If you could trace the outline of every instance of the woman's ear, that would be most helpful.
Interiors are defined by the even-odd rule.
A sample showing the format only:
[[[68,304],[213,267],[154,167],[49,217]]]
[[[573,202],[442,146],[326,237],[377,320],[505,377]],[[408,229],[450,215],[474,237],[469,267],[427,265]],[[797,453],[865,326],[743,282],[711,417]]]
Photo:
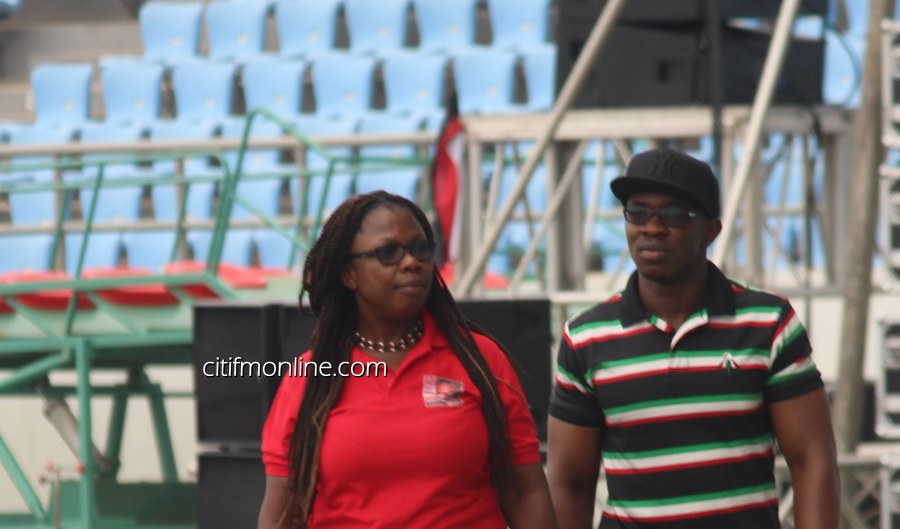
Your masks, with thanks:
[[[358,283],[357,282],[355,266],[354,268],[351,263],[346,263],[343,267],[341,275],[341,281],[343,285],[351,291],[356,291]]]

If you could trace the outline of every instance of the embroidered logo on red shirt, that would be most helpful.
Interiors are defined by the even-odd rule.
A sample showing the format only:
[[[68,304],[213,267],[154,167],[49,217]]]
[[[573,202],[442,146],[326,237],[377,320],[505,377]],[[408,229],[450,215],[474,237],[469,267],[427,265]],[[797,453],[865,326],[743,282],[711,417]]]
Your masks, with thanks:
[[[424,375],[422,390],[423,400],[426,407],[455,407],[463,405],[462,395],[464,390],[464,385],[463,381],[449,379],[433,375]]]

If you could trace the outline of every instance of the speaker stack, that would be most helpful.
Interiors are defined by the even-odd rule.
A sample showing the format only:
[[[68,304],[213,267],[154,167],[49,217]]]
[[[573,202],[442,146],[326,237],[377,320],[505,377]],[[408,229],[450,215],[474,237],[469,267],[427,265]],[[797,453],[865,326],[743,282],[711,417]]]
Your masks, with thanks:
[[[745,29],[732,23],[738,19],[755,21],[760,28],[774,27],[780,0],[629,0],[621,13],[573,106],[580,108],[709,105],[713,100],[711,76],[718,72],[721,77],[723,102],[727,104],[751,104],[757,87],[771,38],[767,30]],[[774,96],[774,103],[808,105],[821,104],[824,40],[792,38]],[[558,59],[557,78],[560,86],[566,80],[607,0],[561,0],[557,19]],[[717,20],[711,22],[717,25],[721,36],[721,72],[711,61],[711,24],[707,16],[707,1],[716,1]],[[828,0],[803,0],[798,14],[826,16]]]
[[[255,376],[234,372],[235,359],[245,362],[271,362],[290,361],[307,349],[315,322],[314,317],[301,315],[295,305],[231,303],[215,302],[195,305],[193,358],[197,413],[197,438],[200,446],[198,492],[198,529],[217,529],[223,527],[253,527],[262,501],[265,479],[260,450],[262,426],[280,383],[278,376]],[[551,389],[551,353],[550,304],[546,299],[490,300],[459,301],[459,307],[463,314],[491,334],[510,351],[538,429],[539,439],[545,441],[548,403]]]

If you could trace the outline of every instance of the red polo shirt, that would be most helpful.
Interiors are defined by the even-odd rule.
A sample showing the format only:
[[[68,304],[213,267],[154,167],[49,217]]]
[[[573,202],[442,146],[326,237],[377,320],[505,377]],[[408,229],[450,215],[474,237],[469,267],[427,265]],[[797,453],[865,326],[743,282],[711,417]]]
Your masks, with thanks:
[[[347,378],[342,394],[329,415],[322,444],[315,501],[309,529],[395,528],[414,529],[470,528],[475,529],[504,529],[506,525],[490,480],[487,426],[480,407],[481,396],[428,313],[424,315],[424,337],[408,354],[396,371],[387,370],[387,377]],[[492,371],[499,392],[507,409],[514,465],[540,462],[535,428],[517,376],[501,350],[488,338],[476,334],[474,338]],[[263,460],[268,476],[289,476],[289,445],[304,387],[304,377],[286,377],[282,382],[263,429]],[[362,362],[378,360],[354,347],[350,360]],[[302,356],[310,361],[309,351]]]

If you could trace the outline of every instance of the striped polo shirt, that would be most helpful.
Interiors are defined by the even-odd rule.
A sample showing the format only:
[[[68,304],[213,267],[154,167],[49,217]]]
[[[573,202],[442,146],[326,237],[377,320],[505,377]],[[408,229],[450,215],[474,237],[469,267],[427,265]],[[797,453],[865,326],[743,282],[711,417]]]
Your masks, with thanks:
[[[778,529],[778,497],[774,479],[775,441],[768,409],[769,403],[788,399],[822,387],[821,376],[813,362],[807,334],[787,299],[749,288],[725,277],[712,263],[708,264],[708,303],[674,331],[664,320],[648,313],[639,300],[637,272],[633,273],[624,291],[567,321],[558,356],[557,376],[549,411],[554,418],[577,425],[602,428],[602,462],[609,492],[599,528],[734,529]]]

